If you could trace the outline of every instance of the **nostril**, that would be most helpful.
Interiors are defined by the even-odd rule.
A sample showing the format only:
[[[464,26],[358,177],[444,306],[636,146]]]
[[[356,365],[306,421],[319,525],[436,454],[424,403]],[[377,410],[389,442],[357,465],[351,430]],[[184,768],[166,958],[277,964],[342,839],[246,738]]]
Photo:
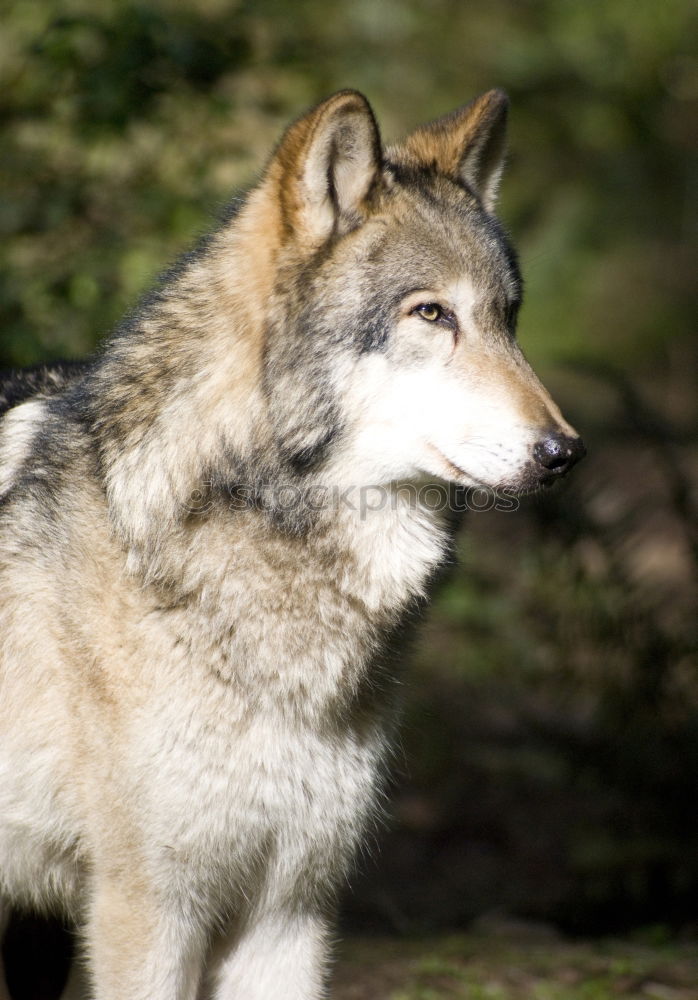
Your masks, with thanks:
[[[552,434],[537,443],[532,451],[535,461],[550,472],[558,474],[564,474],[587,453],[583,443],[579,437],[573,438],[558,434]]]
[[[568,459],[567,455],[556,452],[556,453],[550,455],[550,459],[543,463],[548,469],[552,470],[560,468],[568,464]]]

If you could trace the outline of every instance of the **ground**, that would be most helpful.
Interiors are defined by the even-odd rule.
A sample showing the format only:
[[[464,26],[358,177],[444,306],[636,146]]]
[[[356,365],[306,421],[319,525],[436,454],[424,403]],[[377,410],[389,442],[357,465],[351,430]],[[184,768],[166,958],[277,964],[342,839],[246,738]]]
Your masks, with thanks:
[[[698,945],[689,942],[671,943],[652,940],[652,932],[629,939],[605,939],[598,941],[569,941],[543,929],[524,928],[449,935],[432,940],[351,939],[341,943],[333,993],[334,1000],[616,1000],[698,1000]],[[661,939],[661,930],[653,936]]]

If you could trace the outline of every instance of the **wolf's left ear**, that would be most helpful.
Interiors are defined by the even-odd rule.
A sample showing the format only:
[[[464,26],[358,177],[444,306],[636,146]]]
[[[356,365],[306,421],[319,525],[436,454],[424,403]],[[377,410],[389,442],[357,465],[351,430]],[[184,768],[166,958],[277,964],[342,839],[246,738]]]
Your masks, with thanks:
[[[315,242],[323,242],[335,232],[347,231],[362,221],[366,214],[368,198],[381,173],[381,143],[378,128],[368,101],[358,91],[346,90],[335,94],[290,126],[283,137],[270,167],[270,173],[279,184],[286,228]]]
[[[487,211],[492,211],[495,205],[506,153],[506,124],[509,100],[503,91],[495,89],[480,96],[467,105],[416,130],[393,151],[398,159],[432,168],[467,184],[480,198]]]

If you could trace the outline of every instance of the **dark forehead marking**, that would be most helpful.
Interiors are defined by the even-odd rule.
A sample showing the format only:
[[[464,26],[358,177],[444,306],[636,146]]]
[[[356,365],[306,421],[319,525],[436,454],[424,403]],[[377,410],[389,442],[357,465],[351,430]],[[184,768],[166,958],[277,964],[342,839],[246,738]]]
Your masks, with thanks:
[[[398,165],[393,172],[393,196],[398,203],[401,198],[406,199],[410,213],[417,213],[417,217],[433,225],[438,225],[446,234],[452,223],[471,224],[479,213],[479,202],[472,192],[464,185],[459,184],[427,167],[417,167]]]
[[[479,203],[475,194],[465,182],[460,179],[448,177],[437,171],[435,163],[426,165],[418,164],[395,163],[388,161],[385,165],[386,172],[398,185],[409,190],[418,189],[426,198],[435,202],[441,203],[444,189],[447,186],[467,195],[473,208]]]
[[[497,218],[484,211],[478,198],[466,184],[441,174],[432,166],[388,162],[385,169],[394,181],[394,197],[407,196],[411,212],[416,211],[423,222],[439,228],[449,242],[458,237],[457,226],[463,227],[458,244],[461,257],[464,250],[468,255],[465,259],[471,268],[481,272],[480,276],[484,281],[491,266],[496,264],[496,270],[492,272],[492,282],[497,284],[497,277],[508,279],[515,300],[521,298],[522,281],[517,255],[503,227]]]

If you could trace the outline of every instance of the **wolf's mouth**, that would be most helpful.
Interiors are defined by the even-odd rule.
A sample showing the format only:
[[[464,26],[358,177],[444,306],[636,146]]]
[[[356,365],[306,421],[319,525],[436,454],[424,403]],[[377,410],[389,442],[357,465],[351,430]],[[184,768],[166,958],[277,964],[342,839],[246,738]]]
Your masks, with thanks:
[[[521,473],[518,478],[510,481],[501,481],[495,484],[488,483],[465,470],[442,452],[437,446],[429,444],[429,449],[444,469],[443,476],[446,480],[477,489],[490,490],[507,490],[519,496],[527,496],[548,489],[560,478],[553,474],[541,474],[541,470],[530,463]]]
[[[434,445],[430,444],[429,449],[448,473],[444,477],[447,481],[451,481],[470,486],[477,487],[488,488],[486,484],[456,464],[442,452],[439,448]]]

